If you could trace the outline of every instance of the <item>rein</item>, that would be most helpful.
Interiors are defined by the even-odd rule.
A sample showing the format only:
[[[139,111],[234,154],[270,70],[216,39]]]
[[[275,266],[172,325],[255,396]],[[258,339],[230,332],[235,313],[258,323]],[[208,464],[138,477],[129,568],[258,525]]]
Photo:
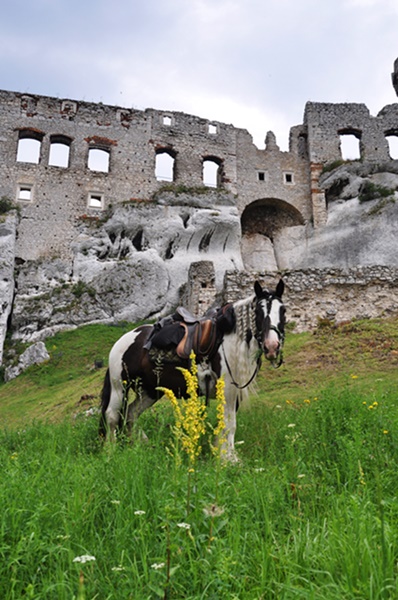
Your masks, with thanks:
[[[230,368],[228,361],[226,357],[224,348],[224,344],[222,344],[222,349],[224,358],[228,372],[231,378],[231,382],[236,388],[240,390],[244,389],[249,386],[256,376],[260,368],[261,364],[261,355],[257,358],[255,370],[252,375],[248,381],[248,382],[243,385],[240,385],[235,381]]]

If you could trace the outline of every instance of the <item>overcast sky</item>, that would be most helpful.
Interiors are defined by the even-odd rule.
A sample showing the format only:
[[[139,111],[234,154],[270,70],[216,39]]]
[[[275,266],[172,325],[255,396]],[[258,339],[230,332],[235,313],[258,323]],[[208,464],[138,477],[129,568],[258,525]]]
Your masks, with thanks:
[[[263,148],[266,131],[273,130],[282,149],[287,149],[289,127],[302,123],[305,104],[308,100],[324,102],[364,102],[375,116],[383,106],[398,101],[391,83],[393,64],[398,55],[398,0],[0,0],[0,89],[144,109],[177,110],[244,128],[251,133],[258,147]]]

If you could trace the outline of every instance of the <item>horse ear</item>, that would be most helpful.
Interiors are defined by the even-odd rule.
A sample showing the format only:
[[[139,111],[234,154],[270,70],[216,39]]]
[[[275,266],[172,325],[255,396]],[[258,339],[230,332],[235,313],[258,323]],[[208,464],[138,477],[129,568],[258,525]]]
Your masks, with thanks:
[[[263,291],[261,286],[259,282],[257,281],[255,281],[254,288],[255,293],[257,298],[260,299],[263,295]]]
[[[281,298],[283,294],[284,290],[284,283],[282,279],[280,279],[278,283],[276,288],[275,295],[279,298]]]

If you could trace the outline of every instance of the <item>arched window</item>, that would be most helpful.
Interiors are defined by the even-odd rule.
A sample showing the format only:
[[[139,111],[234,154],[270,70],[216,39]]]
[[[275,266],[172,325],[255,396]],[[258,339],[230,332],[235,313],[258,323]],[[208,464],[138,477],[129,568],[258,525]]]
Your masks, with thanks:
[[[163,149],[157,151],[156,155],[155,176],[158,181],[167,181],[171,182],[174,181],[175,161],[175,155],[169,150]]]
[[[88,168],[93,171],[109,173],[110,156],[110,152],[109,149],[100,148],[96,147],[90,147],[88,155]]]
[[[206,186],[215,188],[220,186],[221,182],[221,160],[213,157],[208,157],[203,160],[203,184]]]
[[[17,162],[25,162],[29,163],[38,164],[40,160],[41,146],[43,134],[30,130],[21,130],[19,133],[19,137],[17,151]]]
[[[385,135],[388,143],[389,149],[390,158],[393,160],[397,160],[398,158],[398,133],[390,133]]]
[[[341,155],[343,160],[357,160],[361,158],[360,143],[361,136],[361,132],[356,130],[339,130],[340,140],[340,145]]]
[[[52,166],[66,168],[69,166],[69,162],[71,139],[64,136],[57,136],[53,135],[50,140],[49,165]]]

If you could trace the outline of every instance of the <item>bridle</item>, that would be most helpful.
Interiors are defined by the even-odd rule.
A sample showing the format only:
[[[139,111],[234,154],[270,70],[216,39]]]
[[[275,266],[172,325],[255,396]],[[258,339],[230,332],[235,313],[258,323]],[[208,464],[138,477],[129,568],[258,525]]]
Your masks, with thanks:
[[[278,337],[280,347],[278,355],[278,361],[271,361],[273,368],[279,368],[283,363],[283,349],[285,336],[283,332],[276,326],[270,325],[267,331],[275,331]],[[262,334],[260,333],[256,339],[259,345],[260,349],[262,345]]]
[[[256,361],[255,369],[249,380],[244,385],[239,385],[235,380],[232,374],[231,369],[226,356],[223,341],[221,345],[224,359],[231,382],[236,388],[240,390],[244,389],[250,385],[256,376],[261,366],[263,349],[262,338],[263,340],[264,326],[260,331],[256,325],[255,338],[257,342],[259,350]],[[277,361],[271,361],[272,366],[275,368],[279,368],[283,363],[283,358],[284,332],[280,330],[277,326],[270,324],[266,331],[275,331],[278,337],[280,348]],[[270,310],[268,310],[267,315],[263,320],[264,322],[268,318],[270,321],[270,315],[269,317]],[[272,302],[271,300],[270,307]]]

